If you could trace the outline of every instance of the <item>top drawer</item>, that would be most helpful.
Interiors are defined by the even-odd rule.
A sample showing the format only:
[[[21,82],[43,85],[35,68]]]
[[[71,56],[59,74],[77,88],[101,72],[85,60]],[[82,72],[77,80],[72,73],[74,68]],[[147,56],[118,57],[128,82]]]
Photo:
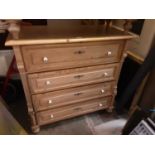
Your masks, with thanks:
[[[108,42],[88,43],[82,43],[58,45],[43,45],[23,46],[22,48],[22,52],[25,65],[27,71],[32,72],[44,71],[49,70],[55,70],[71,68],[89,66],[103,64],[117,62],[119,61],[122,53],[123,47],[123,41],[111,41],[113,42]]]

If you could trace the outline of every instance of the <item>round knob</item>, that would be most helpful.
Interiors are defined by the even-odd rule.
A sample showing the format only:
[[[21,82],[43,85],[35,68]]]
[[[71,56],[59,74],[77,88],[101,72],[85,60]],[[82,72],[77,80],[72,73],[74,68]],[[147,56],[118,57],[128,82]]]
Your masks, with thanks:
[[[54,115],[52,114],[51,113],[50,118],[54,118]]]
[[[52,104],[52,100],[48,100],[48,103],[51,104]]]
[[[46,81],[46,85],[50,85],[52,83],[50,81]]]
[[[101,93],[104,93],[106,91],[103,89],[101,89]]]
[[[43,62],[46,63],[48,62],[48,58],[47,57],[43,57]]]
[[[106,72],[105,71],[104,76],[108,76],[108,73]]]
[[[109,56],[113,53],[111,51],[108,51],[108,56]]]
[[[100,103],[99,106],[102,107],[104,105]]]

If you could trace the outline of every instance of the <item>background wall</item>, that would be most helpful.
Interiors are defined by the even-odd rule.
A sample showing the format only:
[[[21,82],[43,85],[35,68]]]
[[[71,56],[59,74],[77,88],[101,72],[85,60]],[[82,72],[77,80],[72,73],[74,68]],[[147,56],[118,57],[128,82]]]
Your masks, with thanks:
[[[155,34],[155,20],[147,19],[149,20],[145,20],[144,24],[140,38],[139,43],[137,49],[137,53],[144,57],[146,56],[150,48],[152,41],[153,37]]]
[[[144,23],[141,34],[139,37],[137,34],[137,38],[136,38],[129,42],[128,46],[128,50],[132,51],[132,52],[136,53],[142,57],[145,58],[148,53],[153,37],[155,34],[155,20],[153,19],[146,19],[144,22]],[[122,27],[124,23],[124,21],[122,20],[116,20],[114,24],[117,26]]]

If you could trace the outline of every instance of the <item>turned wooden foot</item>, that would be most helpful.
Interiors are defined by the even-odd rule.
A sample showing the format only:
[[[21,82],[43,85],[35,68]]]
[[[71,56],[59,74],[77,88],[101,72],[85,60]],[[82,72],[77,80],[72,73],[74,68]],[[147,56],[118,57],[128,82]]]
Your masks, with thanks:
[[[32,128],[31,128],[33,133],[38,133],[40,130],[40,126],[32,126]]]

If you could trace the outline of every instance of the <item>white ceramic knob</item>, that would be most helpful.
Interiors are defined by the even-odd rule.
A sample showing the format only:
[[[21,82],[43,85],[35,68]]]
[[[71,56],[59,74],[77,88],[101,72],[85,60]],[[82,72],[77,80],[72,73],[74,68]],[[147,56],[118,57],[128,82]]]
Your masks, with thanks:
[[[47,57],[43,57],[43,62],[46,63],[48,62],[48,58]]]
[[[52,100],[48,100],[48,103],[51,104],[52,104]]]
[[[108,73],[106,72],[105,71],[104,76],[108,76]]]
[[[52,83],[50,81],[46,81],[46,85],[50,85]]]
[[[52,114],[51,113],[50,118],[54,118],[54,115]]]
[[[111,51],[108,51],[108,56],[109,56],[113,53]]]
[[[104,105],[100,103],[99,106],[100,107],[102,107]]]
[[[103,89],[101,89],[101,93],[104,93],[106,91]]]

